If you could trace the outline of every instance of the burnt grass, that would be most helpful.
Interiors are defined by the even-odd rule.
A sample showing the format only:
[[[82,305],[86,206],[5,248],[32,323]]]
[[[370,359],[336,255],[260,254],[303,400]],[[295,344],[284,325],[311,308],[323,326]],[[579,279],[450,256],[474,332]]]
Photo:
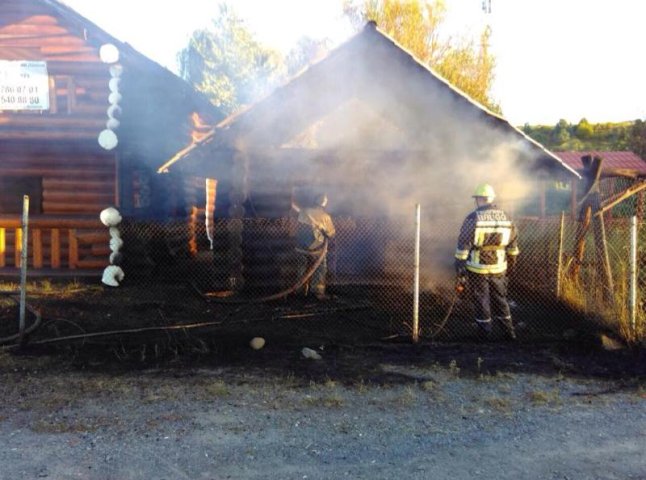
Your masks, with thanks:
[[[189,368],[227,366],[282,375],[289,374],[304,384],[332,379],[343,384],[397,384],[424,381],[413,376],[382,371],[380,364],[431,366],[459,365],[461,376],[469,377],[506,372],[605,378],[624,381],[625,389],[638,384],[646,377],[646,351],[642,348],[626,348],[610,351],[603,349],[599,340],[602,330],[564,306],[533,295],[531,304],[518,306],[514,315],[523,317],[525,325],[515,342],[509,341],[501,330],[491,339],[482,339],[471,323],[468,303],[459,299],[445,325],[441,323],[449,305],[442,296],[426,293],[421,297],[420,312],[422,337],[416,345],[411,342],[407,325],[401,321],[409,303],[405,293],[368,288],[337,288],[326,303],[294,296],[265,303],[247,303],[228,297],[206,297],[188,284],[154,285],[125,285],[116,289],[98,286],[68,292],[28,295],[28,303],[42,313],[42,325],[28,337],[25,346],[5,345],[4,350],[17,357],[39,359],[41,370],[44,362],[51,371],[69,370],[122,372],[159,367],[170,373]],[[18,306],[4,301],[0,309],[0,338],[17,333]],[[318,361],[304,361],[301,351],[304,346],[314,349],[323,357]],[[249,340],[257,336],[266,338],[266,346],[260,350],[250,349]]]

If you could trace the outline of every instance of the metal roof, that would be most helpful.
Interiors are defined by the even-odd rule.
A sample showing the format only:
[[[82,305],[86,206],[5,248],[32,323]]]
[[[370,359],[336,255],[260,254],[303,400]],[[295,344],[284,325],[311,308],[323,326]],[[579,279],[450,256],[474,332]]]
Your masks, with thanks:
[[[642,160],[638,155],[630,151],[555,151],[554,153],[568,166],[578,171],[582,171],[583,169],[581,158],[586,155],[599,156],[603,158],[605,168],[610,168],[634,170],[641,175],[646,175],[646,161]]]

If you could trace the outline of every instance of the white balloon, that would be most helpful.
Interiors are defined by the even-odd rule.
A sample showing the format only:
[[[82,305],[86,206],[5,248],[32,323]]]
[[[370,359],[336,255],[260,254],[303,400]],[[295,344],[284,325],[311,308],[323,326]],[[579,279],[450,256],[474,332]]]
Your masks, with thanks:
[[[108,129],[103,129],[105,130],[101,131],[98,137],[98,142],[100,146],[106,150],[111,150],[115,148],[118,144],[118,138],[116,134],[112,130]]]
[[[101,221],[105,226],[110,227],[115,227],[121,222],[122,218],[119,211],[113,207],[108,207],[101,211],[99,216]],[[110,232],[112,236],[112,231],[110,231]]]
[[[122,281],[125,275],[122,269],[119,266],[111,265],[104,269],[102,277],[102,282],[106,285],[115,287],[119,286],[119,282]]]
[[[102,62],[107,63],[114,63],[118,62],[120,54],[118,48],[113,44],[105,44],[100,47],[99,52],[99,56]]]

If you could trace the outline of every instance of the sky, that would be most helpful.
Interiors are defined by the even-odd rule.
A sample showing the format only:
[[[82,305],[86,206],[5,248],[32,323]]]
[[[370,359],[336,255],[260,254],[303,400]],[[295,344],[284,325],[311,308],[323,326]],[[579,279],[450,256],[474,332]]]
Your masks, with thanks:
[[[490,48],[496,59],[495,81],[491,96],[501,105],[504,117],[514,125],[533,124],[555,125],[561,118],[576,124],[583,118],[593,123],[646,119],[646,55],[644,51],[643,23],[646,16],[646,2],[641,0],[491,0],[491,12],[485,12],[482,0],[445,0],[448,10],[446,27],[454,36],[477,32],[488,25],[492,31]],[[192,31],[207,26],[217,8],[218,0],[62,0],[68,5],[118,39],[128,43],[145,55],[172,71],[177,71],[176,54],[187,43]],[[287,52],[302,35],[318,38],[329,37],[336,46],[353,33],[341,13],[341,0],[228,0],[262,43]]]

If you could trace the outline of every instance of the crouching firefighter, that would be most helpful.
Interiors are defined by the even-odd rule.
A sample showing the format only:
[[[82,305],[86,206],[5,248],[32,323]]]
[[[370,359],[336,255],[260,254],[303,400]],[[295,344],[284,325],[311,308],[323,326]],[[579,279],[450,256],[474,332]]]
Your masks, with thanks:
[[[508,273],[513,267],[519,253],[516,228],[506,213],[494,204],[495,194],[493,187],[487,184],[481,184],[476,189],[473,196],[477,208],[465,218],[460,231],[455,254],[455,266],[458,279],[465,278],[470,288],[475,314],[475,321],[485,336],[489,336],[492,331],[492,320],[499,322],[504,326],[510,338],[515,339],[516,335],[507,298]]]
[[[298,273],[299,279],[302,278],[319,257],[326,240],[334,237],[336,232],[331,217],[325,210],[328,200],[324,193],[314,198],[313,207],[303,208],[292,201],[292,208],[298,212],[298,228],[296,238],[296,251],[299,255]],[[326,289],[327,263],[327,253],[309,280],[303,287],[303,292],[306,296],[311,292],[320,300],[327,300]]]

